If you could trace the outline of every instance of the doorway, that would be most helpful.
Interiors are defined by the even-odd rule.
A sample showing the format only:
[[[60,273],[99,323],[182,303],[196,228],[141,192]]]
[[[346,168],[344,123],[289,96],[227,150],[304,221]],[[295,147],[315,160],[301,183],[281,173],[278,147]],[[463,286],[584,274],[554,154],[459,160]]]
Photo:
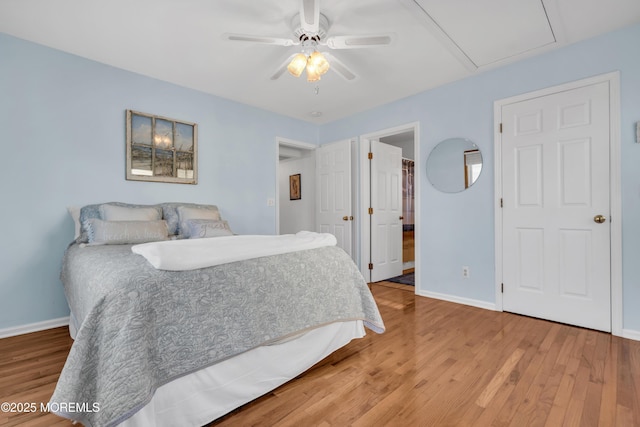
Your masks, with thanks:
[[[619,250],[621,242],[620,228],[619,143],[616,127],[619,106],[617,72],[499,101],[495,105],[496,129],[496,190],[499,206],[496,210],[496,276],[500,284],[496,299],[498,308],[531,316],[621,334],[621,291]]]
[[[315,150],[318,146],[308,143],[290,140],[282,138],[277,138],[277,153],[276,172],[277,180],[275,201],[276,215],[276,234],[292,234],[302,230],[315,231],[315,193],[316,189]],[[295,195],[291,194],[290,183],[294,178],[296,185],[300,185],[299,191]]]
[[[367,164],[368,152],[373,140],[401,149],[402,165],[402,184],[401,239],[402,243],[400,276],[390,278],[399,283],[414,285],[414,292],[418,291],[420,283],[419,258],[420,249],[419,234],[419,181],[413,177],[419,176],[420,166],[415,159],[419,159],[419,124],[416,122],[360,136],[360,210],[362,218],[369,217],[368,211],[372,186],[372,181]],[[368,269],[371,265],[372,254],[380,248],[373,248],[377,244],[372,241],[370,221],[363,221],[360,232],[362,273],[368,278],[374,277]]]

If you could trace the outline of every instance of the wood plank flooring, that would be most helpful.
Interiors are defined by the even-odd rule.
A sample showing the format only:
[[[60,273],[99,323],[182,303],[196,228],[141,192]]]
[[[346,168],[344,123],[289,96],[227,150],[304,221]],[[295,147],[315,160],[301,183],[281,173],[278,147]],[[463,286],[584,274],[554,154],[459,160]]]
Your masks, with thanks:
[[[69,336],[68,328],[64,327],[2,339],[0,339],[0,403],[7,402],[15,404],[35,403],[39,406],[41,402],[46,404],[51,396],[73,341]],[[0,411],[0,426],[72,426],[71,422],[49,413],[43,412],[38,408],[33,412],[6,412]]]
[[[378,282],[371,287],[387,327],[387,333],[378,335],[368,331],[367,336],[342,348],[299,377],[266,395],[213,422],[208,426],[554,426],[640,426],[640,342],[614,337],[608,334],[511,314],[496,312],[415,296],[412,287]],[[65,327],[51,330],[0,340],[0,402],[47,402],[71,344]],[[70,422],[46,413],[13,414],[0,412],[0,426],[71,426]]]

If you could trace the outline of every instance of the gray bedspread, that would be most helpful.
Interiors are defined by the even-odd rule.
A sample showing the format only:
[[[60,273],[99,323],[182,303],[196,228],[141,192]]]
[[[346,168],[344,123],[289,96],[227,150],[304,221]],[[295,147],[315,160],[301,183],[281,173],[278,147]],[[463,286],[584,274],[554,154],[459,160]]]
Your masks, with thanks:
[[[149,401],[157,387],[177,378],[261,345],[266,345],[316,327],[338,321],[363,320],[366,326],[378,333],[384,332],[384,325],[372,296],[360,272],[345,252],[335,246],[242,261],[208,268],[181,272],[155,270],[143,257],[132,253],[129,245],[81,247],[75,244],[70,246],[64,258],[61,277],[71,309],[80,324],[78,333],[50,402],[62,405],[59,415],[79,421],[88,426],[112,426],[129,417]],[[63,411],[65,404],[73,404],[71,411]]]

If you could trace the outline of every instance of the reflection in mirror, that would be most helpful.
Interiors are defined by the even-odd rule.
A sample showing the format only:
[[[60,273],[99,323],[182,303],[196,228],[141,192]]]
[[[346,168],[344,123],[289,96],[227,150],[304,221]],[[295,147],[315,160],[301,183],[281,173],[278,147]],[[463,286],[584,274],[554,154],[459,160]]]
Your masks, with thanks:
[[[468,139],[460,138],[451,138],[442,141],[433,149],[429,155],[426,168],[428,179],[435,188],[443,192],[450,193],[460,192],[474,184],[480,175],[482,168],[482,155],[477,145]]]

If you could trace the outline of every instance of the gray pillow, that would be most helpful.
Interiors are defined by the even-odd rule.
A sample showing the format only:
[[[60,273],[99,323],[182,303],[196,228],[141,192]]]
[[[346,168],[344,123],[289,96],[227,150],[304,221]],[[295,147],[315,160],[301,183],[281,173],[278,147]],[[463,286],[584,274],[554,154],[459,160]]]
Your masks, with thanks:
[[[88,241],[87,228],[86,230],[85,224],[87,220],[93,218],[102,219],[100,211],[100,207],[106,204],[114,206],[126,207],[131,208],[147,208],[154,205],[138,205],[119,202],[109,202],[107,203],[102,203],[98,204],[86,205],[81,208],[80,213],[79,221],[81,225],[81,232],[80,236],[76,239],[76,243],[87,243]],[[160,209],[159,205],[157,208]]]
[[[200,238],[204,238],[226,236],[233,235],[226,220],[220,220],[216,221],[214,220],[192,219],[185,222],[189,229],[189,239]]]
[[[87,231],[88,237],[88,243],[91,245],[116,244],[133,244],[164,240],[168,240],[168,229],[165,220],[145,221],[105,221],[95,218],[90,218],[85,221],[84,225]]]
[[[179,220],[179,225],[178,234],[182,237],[190,237],[190,229],[187,223],[188,220],[199,219],[214,221],[219,221],[221,218],[217,209],[188,206],[178,206],[177,209]]]
[[[169,235],[176,235],[180,234],[179,228],[180,218],[179,220],[178,207],[194,207],[196,208],[213,210],[219,214],[218,209],[216,205],[205,205],[190,203],[164,202],[160,205],[162,209],[163,213],[163,218],[167,223],[169,230]]]

